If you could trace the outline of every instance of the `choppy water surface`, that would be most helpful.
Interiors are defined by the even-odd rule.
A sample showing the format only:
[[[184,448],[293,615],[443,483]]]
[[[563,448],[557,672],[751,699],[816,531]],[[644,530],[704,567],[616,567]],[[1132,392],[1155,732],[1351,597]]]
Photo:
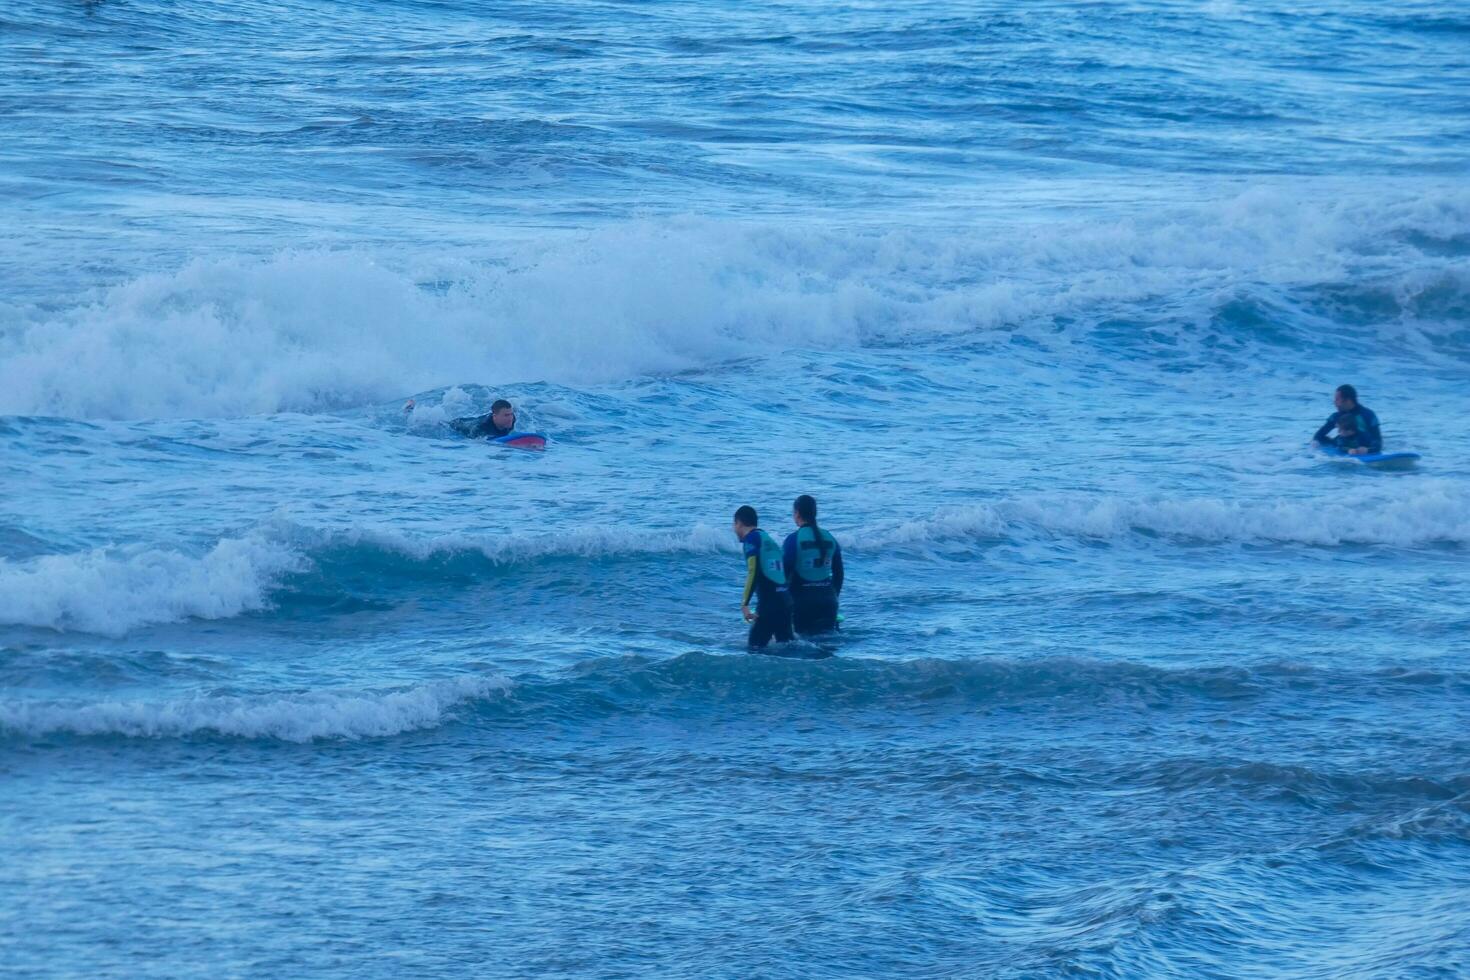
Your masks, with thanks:
[[[17,975],[1137,975],[1454,976],[1470,971],[1470,608],[1470,420],[1470,213],[1465,12],[1445,4],[668,4],[22,2],[0,17],[0,797],[0,948]],[[820,662],[747,656],[737,605],[743,570],[728,515],[747,501],[783,536],[795,494],[814,492],[849,561],[844,630]],[[1424,453],[1417,471],[1386,474],[1317,458],[1303,447],[1344,380],[1382,417],[1389,447]],[[541,455],[452,438],[441,423],[502,396],[553,443]]]

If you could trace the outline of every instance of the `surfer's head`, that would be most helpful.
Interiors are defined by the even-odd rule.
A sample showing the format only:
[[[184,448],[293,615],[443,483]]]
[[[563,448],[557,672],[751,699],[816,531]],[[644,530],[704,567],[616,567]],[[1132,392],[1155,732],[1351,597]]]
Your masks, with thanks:
[[[817,502],[811,495],[803,494],[796,498],[793,505],[793,520],[799,526],[815,526],[817,517]]]
[[[756,510],[748,505],[743,505],[735,511],[733,522],[733,529],[737,538],[743,539],[750,531],[756,529],[759,523]]]
[[[1354,386],[1350,384],[1342,384],[1335,389],[1334,402],[1339,411],[1346,411],[1357,407],[1357,393]]]
[[[494,402],[491,408],[492,421],[497,427],[503,430],[511,430],[515,428],[516,417],[513,407],[509,401],[501,399]]]

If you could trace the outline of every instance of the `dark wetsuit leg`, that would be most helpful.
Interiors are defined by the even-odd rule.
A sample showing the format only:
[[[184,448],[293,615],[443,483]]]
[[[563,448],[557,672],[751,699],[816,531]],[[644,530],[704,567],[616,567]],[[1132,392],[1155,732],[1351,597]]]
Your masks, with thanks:
[[[837,629],[838,602],[836,594],[831,585],[826,583],[819,585],[800,585],[795,587],[793,599],[793,625],[796,633],[802,635],[812,635],[831,632]]]
[[[793,638],[791,620],[791,603],[788,595],[784,592],[778,593],[773,592],[759,601],[755,620],[751,625],[747,642],[752,649],[763,649],[773,637],[779,642],[790,642]]]
[[[762,649],[768,645],[772,638],[773,633],[772,622],[762,617],[758,616],[751,625],[748,636],[748,646],[753,650]]]

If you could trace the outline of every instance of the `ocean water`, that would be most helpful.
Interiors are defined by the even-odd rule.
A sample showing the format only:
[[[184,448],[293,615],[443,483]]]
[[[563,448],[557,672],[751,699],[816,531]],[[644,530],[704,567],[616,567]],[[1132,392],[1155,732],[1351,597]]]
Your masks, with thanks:
[[[1470,14],[1452,3],[1116,2],[506,2],[454,0],[13,0],[0,13],[0,926],[0,971],[8,976],[1449,977],[1470,974],[1470,332]],[[729,515],[749,502],[779,538],[806,491],[846,554],[845,622],[821,661],[748,655],[737,605],[744,572]],[[1381,415],[1388,447],[1424,454],[1412,472],[1379,472],[1306,449],[1343,381]],[[442,423],[505,396],[551,445],[538,455],[456,438]]]

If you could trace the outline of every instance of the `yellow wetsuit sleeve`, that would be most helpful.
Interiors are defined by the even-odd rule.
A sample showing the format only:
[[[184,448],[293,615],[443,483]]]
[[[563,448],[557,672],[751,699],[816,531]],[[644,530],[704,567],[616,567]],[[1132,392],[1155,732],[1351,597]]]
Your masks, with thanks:
[[[747,561],[748,571],[741,606],[749,605],[755,586],[757,578],[757,556],[748,556]]]

